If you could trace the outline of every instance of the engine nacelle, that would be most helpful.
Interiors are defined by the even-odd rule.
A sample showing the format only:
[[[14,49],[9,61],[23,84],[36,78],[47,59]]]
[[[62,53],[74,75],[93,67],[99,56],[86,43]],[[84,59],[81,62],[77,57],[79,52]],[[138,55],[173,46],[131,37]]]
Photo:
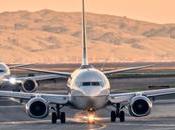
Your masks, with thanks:
[[[129,111],[130,115],[137,117],[141,117],[149,115],[151,111],[152,107],[152,103],[149,98],[148,98],[144,96],[136,96],[132,98],[129,106]]]
[[[23,80],[22,87],[22,91],[30,93],[37,91],[38,87],[38,83],[36,81],[32,79],[28,79],[24,81]]]
[[[47,117],[49,113],[49,106],[46,100],[42,98],[38,97],[34,98],[28,101],[28,103],[26,105],[26,112],[30,117],[40,119]]]

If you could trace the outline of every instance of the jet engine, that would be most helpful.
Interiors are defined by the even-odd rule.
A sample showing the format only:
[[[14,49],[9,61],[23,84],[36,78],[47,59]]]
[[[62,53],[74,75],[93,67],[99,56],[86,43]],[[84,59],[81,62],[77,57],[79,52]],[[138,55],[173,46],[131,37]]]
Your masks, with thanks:
[[[149,98],[148,98],[145,96],[136,96],[132,98],[129,106],[129,111],[130,115],[137,117],[141,117],[149,115],[151,111],[152,107],[152,103]]]
[[[28,103],[26,105],[26,112],[30,117],[40,119],[47,117],[49,113],[49,106],[46,100],[42,98],[38,97],[34,98],[28,101]]]
[[[31,79],[26,79],[28,80],[23,81],[22,86],[22,91],[30,93],[35,92],[38,88],[38,84],[35,80]]]

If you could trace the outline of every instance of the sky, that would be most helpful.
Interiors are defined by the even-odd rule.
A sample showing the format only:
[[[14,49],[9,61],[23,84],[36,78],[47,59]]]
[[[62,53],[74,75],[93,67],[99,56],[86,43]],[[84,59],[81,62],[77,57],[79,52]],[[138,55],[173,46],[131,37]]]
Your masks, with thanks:
[[[175,23],[175,0],[86,0],[86,9],[89,13],[90,12],[102,14],[107,14],[119,16],[126,16],[130,18],[140,20],[158,23]],[[81,0],[0,0],[0,12],[9,11],[16,11],[20,10],[37,11],[43,9],[49,9],[57,11],[72,12],[82,11],[81,10]]]

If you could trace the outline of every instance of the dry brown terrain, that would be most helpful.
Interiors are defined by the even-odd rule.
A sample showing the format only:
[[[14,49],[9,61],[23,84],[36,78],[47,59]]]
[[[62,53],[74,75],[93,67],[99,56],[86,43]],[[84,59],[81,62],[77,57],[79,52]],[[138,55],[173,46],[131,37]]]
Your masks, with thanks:
[[[49,63],[76,62],[81,59],[81,17],[80,13],[73,13],[57,12],[49,10],[40,10],[42,11],[32,12],[23,11],[13,12],[5,12],[0,14],[0,59],[7,63]],[[88,13],[87,16],[88,44],[89,58],[91,62],[104,60],[113,62],[134,61],[175,61],[175,24],[164,24],[164,25],[134,20],[124,17],[120,17],[107,15],[103,15]]]

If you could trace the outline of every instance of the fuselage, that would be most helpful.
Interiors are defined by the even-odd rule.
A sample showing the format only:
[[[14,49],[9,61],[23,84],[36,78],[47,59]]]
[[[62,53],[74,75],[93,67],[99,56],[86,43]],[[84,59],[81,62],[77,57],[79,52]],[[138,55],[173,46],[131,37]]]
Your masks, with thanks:
[[[95,110],[101,108],[105,106],[108,100],[108,98],[110,91],[110,84],[108,79],[104,74],[104,73],[90,66],[83,66],[73,72],[71,76],[68,80],[67,85],[71,97],[70,101],[75,108],[80,109],[86,110],[93,109]]]
[[[2,63],[0,63],[0,86],[3,82],[3,79],[9,76],[10,76],[11,72],[10,74],[10,69],[9,68],[6,64]]]

